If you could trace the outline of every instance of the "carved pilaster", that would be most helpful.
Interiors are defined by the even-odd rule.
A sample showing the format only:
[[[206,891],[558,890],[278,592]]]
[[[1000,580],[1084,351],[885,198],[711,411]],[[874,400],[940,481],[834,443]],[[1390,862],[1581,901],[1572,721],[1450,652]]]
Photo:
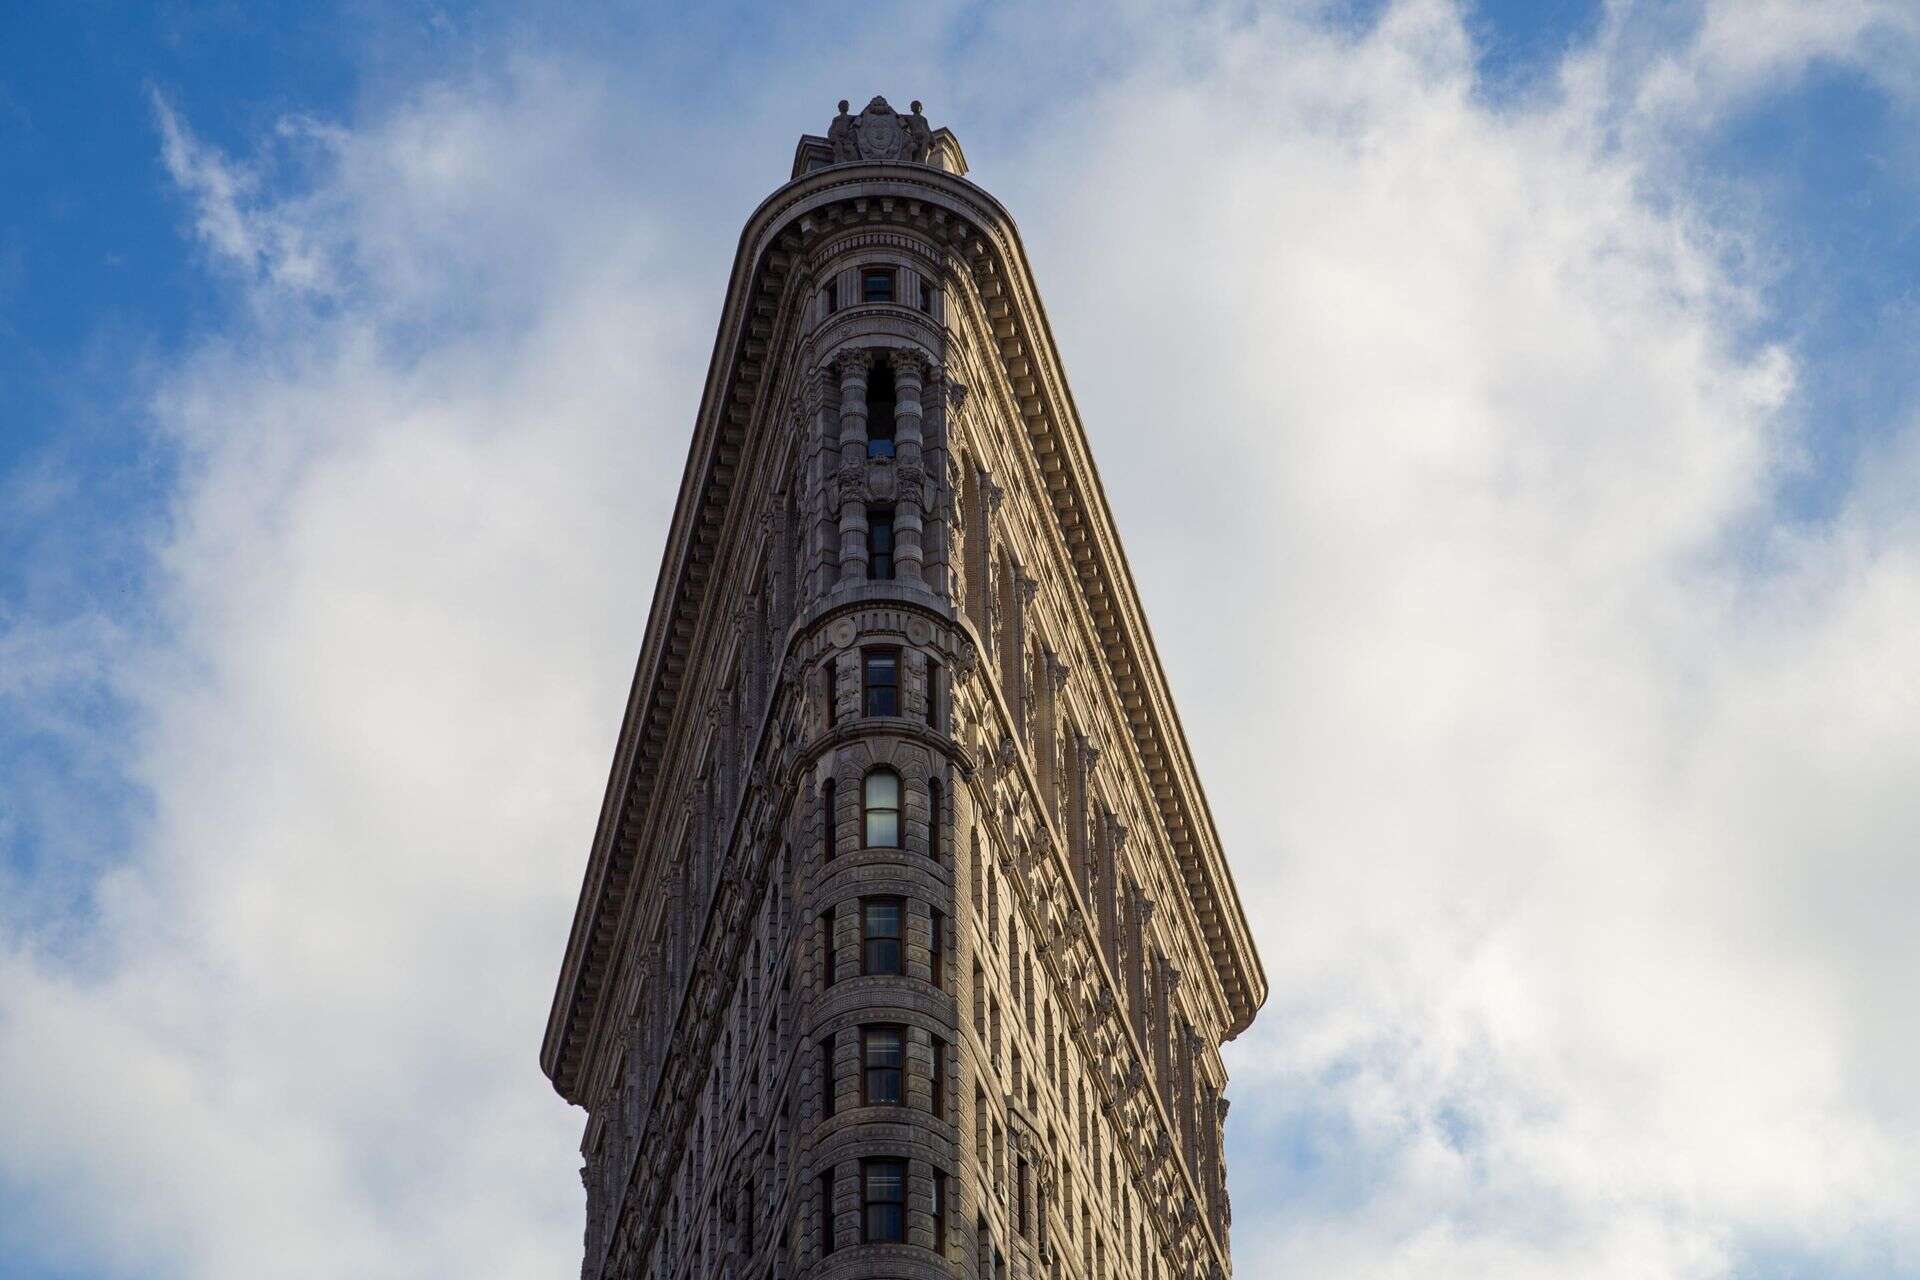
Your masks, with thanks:
[[[867,421],[866,391],[869,371],[874,361],[872,352],[861,349],[838,352],[832,364],[840,386],[840,459],[835,473],[834,498],[838,505],[839,579],[844,582],[864,579],[868,568],[865,472]]]

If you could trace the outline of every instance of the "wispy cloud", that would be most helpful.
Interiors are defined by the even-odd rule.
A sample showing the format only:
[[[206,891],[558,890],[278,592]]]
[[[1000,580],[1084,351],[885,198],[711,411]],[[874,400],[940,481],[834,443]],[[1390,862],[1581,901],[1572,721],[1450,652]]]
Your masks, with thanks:
[[[1321,12],[917,11],[840,47],[798,18],[777,62],[693,38],[648,41],[642,77],[576,45],[371,97],[349,123],[289,123],[246,162],[207,144],[156,94],[159,153],[213,261],[246,283],[233,317],[161,378],[149,412],[182,464],[150,586],[165,636],[121,645],[105,669],[140,716],[132,769],[154,804],[129,860],[98,878],[84,964],[12,928],[0,948],[0,1180],[32,1189],[80,1264],[121,1275],[536,1275],[573,1265],[580,1223],[573,1114],[549,1094],[533,1060],[740,219],[836,97],[906,89],[962,134],[980,178],[1017,212],[1275,985],[1269,1009],[1232,1053],[1237,1260],[1241,1275],[1733,1276],[1755,1258],[1796,1257],[1823,1275],[1911,1257],[1920,1167],[1911,1018],[1920,701],[1905,643],[1920,622],[1915,406],[1890,406],[1887,435],[1828,522],[1783,513],[1780,483],[1821,440],[1802,414],[1797,353],[1765,341],[1767,227],[1686,184],[1683,131],[1818,57],[1885,82],[1901,11],[1837,3],[1822,36],[1729,52],[1730,9],[1650,28],[1621,5],[1544,94],[1490,106],[1459,11],[1437,0],[1401,0],[1363,26]],[[1078,49],[1066,96],[1037,95],[1047,63]],[[721,69],[688,93],[684,66]]]

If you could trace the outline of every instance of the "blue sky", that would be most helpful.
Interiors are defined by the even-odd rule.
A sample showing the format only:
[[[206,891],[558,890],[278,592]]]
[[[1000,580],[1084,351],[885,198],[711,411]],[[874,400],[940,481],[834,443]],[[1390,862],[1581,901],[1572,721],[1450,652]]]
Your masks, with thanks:
[[[286,1274],[549,1274],[577,1251],[576,1116],[546,1093],[533,1057],[739,223],[841,96],[923,97],[1018,218],[1275,986],[1267,1012],[1228,1059],[1240,1083],[1230,1136],[1240,1274],[1916,1276],[1920,1053],[1900,992],[1914,955],[1913,626],[1920,623],[1918,17],[1903,3],[1302,3],[918,7],[882,23],[821,6],[579,6],[563,19],[515,6],[77,5],[0,14],[0,546],[0,1100],[0,1275],[225,1277],[293,1256]]]

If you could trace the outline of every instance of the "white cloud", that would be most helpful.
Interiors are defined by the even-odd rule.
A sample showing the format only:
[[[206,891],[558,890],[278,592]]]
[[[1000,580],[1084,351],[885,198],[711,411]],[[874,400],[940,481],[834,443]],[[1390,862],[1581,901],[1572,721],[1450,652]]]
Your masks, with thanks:
[[[1233,1053],[1240,1274],[1721,1276],[1755,1246],[1809,1249],[1833,1270],[1873,1248],[1914,1247],[1902,1210],[1920,1199],[1912,1073],[1920,1058],[1900,989],[1914,962],[1916,701],[1903,644],[1920,616],[1913,445],[1890,444],[1830,525],[1793,525],[1775,514],[1775,485],[1796,456],[1790,355],[1744,342],[1760,298],[1718,222],[1615,125],[1681,66],[1698,90],[1800,46],[1735,57],[1713,18],[1649,60],[1601,43],[1552,100],[1494,109],[1479,99],[1458,14],[1436,0],[1405,0],[1370,31],[1328,28],[1314,13],[1130,15],[1072,75],[1085,96],[1036,104],[1031,51],[1079,47],[1090,15],[1005,14],[930,81],[967,85],[968,113],[908,85],[961,134],[983,180],[1019,214],[1274,984],[1269,1010]],[[156,816],[132,864],[102,883],[96,949],[77,970],[19,944],[0,953],[0,1178],[37,1188],[83,1254],[131,1275],[536,1275],[571,1265],[578,1237],[577,1118],[550,1095],[533,1061],[739,219],[782,174],[783,147],[870,65],[905,66],[952,15],[938,10],[820,59],[729,63],[710,100],[672,104],[588,59],[523,59],[373,106],[351,127],[289,126],[307,162],[298,191],[204,145],[159,101],[162,154],[207,246],[244,280],[244,318],[165,379],[154,413],[191,461],[159,557],[174,642],[127,669]],[[700,174],[676,156],[727,135],[781,143]]]
[[[1329,1165],[1310,1176],[1242,1182],[1240,1240],[1271,1274],[1715,1275],[1781,1237],[1841,1254],[1865,1241],[1910,1240],[1915,1112],[1887,1068],[1914,1062],[1903,988],[1920,955],[1894,904],[1920,901],[1912,860],[1919,695],[1889,643],[1916,623],[1913,518],[1897,501],[1849,509],[1830,530],[1797,530],[1773,514],[1774,488],[1793,459],[1787,356],[1742,344],[1753,303],[1710,224],[1592,126],[1592,99],[1504,114],[1475,102],[1468,52],[1443,6],[1406,4],[1357,43],[1274,20],[1239,33],[1203,72],[1178,62],[1118,86],[1034,233],[1080,395],[1142,575],[1275,986],[1273,1005],[1234,1058],[1244,1081],[1240,1153],[1305,1130]],[[1885,463],[1911,485],[1911,458]]]

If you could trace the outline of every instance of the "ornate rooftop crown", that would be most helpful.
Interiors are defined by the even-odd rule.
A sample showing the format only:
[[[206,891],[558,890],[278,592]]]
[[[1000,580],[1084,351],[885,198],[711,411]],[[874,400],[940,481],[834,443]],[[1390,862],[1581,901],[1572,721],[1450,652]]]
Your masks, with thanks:
[[[922,113],[922,104],[916,100],[911,103],[911,114],[903,117],[891,107],[883,96],[875,95],[857,118],[848,114],[848,100],[838,102],[838,114],[829,127],[827,137],[835,163],[858,161],[928,163],[932,144],[932,131]]]
[[[913,101],[907,114],[898,113],[883,96],[874,96],[858,115],[850,114],[848,100],[841,100],[825,137],[804,136],[795,160],[794,176],[833,164],[854,163],[921,164],[963,175],[967,169],[950,129],[933,129],[923,115],[920,101]]]

